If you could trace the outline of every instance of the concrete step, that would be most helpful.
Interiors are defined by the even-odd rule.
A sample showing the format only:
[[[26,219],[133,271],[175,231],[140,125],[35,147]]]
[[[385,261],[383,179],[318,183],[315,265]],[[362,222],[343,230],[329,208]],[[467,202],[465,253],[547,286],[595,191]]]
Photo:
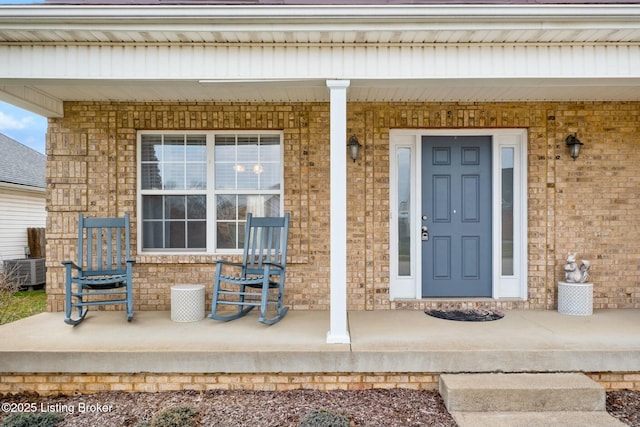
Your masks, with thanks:
[[[498,426],[523,427],[627,427],[627,425],[603,411],[595,411],[581,412],[577,411],[567,412],[560,412],[546,411],[544,412],[452,412],[451,414],[459,427],[494,427]]]
[[[604,388],[583,374],[573,373],[541,373],[539,374],[444,374],[440,376],[440,393],[449,412],[538,412],[542,411],[559,412],[576,411],[585,412],[606,410],[606,397]]]

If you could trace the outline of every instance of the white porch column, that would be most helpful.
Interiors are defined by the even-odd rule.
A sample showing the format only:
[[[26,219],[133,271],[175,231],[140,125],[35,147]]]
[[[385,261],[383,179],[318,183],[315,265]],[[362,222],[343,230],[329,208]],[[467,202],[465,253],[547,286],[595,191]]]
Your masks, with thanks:
[[[347,209],[346,205],[347,199],[346,168],[347,164],[346,133],[346,95],[350,80],[327,80],[326,84],[330,91],[330,329],[327,334],[327,343],[350,343],[347,319],[347,253],[346,249],[347,243],[346,233]]]

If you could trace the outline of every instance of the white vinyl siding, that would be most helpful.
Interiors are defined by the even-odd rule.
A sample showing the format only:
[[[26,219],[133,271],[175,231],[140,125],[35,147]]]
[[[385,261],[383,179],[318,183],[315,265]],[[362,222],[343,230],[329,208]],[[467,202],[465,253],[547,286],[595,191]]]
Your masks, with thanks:
[[[24,247],[28,245],[27,228],[44,228],[46,225],[46,194],[43,190],[39,192],[23,191],[16,189],[11,189],[0,187],[0,260],[24,258]]]
[[[232,83],[244,80],[316,79],[321,80],[329,78],[373,79],[480,78],[486,79],[513,78],[535,79],[540,78],[637,78],[640,47],[635,43],[553,43],[549,44],[485,43],[454,43],[450,45],[436,42],[399,44],[395,43],[334,45],[271,44],[267,45],[158,45],[146,47],[141,55],[139,45],[90,45],[0,46],[0,56],[20,60],[0,62],[0,72],[8,78],[39,78],[45,69],[47,75],[60,76],[70,79],[81,79],[87,76],[104,79],[168,80],[191,79],[205,83],[228,79]],[[137,95],[143,87],[128,85],[120,87],[119,96],[126,96],[127,91]],[[189,94],[183,93],[185,99],[199,98],[198,91],[203,92],[203,85],[190,87]],[[109,66],[94,67],[96,57]],[[185,89],[181,86],[167,84],[166,90]],[[181,67],[167,67],[166,64],[181,64]]]

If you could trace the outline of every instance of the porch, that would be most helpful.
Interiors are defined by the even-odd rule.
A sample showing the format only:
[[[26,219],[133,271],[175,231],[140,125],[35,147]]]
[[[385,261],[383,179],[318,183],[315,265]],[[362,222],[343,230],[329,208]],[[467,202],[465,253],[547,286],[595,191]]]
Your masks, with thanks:
[[[123,312],[116,311],[90,312],[85,322],[76,328],[63,323],[64,313],[45,313],[0,327],[0,374],[5,392],[28,389],[27,378],[55,374],[71,383],[79,381],[75,374],[117,374],[112,381],[117,384],[124,375],[146,373],[153,375],[182,374],[192,379],[194,374],[210,375],[243,374],[248,378],[253,374],[271,375],[356,374],[360,373],[395,374],[418,377],[433,373],[433,383],[437,383],[437,374],[449,372],[540,372],[579,371],[589,373],[608,388],[640,388],[640,309],[596,310],[592,316],[584,317],[562,315],[555,311],[511,310],[499,321],[477,323],[448,321],[430,317],[419,311],[357,311],[347,313],[351,344],[326,344],[326,336],[329,324],[329,313],[324,311],[292,311],[278,324],[268,327],[257,322],[257,313],[226,324],[208,319],[191,323],[172,323],[169,312],[136,312],[133,322],[128,323]],[[65,390],[65,386],[53,384],[41,391],[52,393]],[[93,391],[112,390],[108,385]],[[234,386],[241,389],[245,384],[239,383]],[[132,386],[131,391],[145,391]],[[616,377],[617,384],[607,382]],[[120,384],[117,389],[126,389]]]

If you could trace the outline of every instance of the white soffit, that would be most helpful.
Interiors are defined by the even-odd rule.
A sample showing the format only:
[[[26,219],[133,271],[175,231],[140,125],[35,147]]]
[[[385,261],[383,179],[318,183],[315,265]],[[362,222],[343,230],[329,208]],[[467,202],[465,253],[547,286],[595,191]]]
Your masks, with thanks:
[[[577,5],[485,5],[459,4],[455,5],[238,5],[192,6],[182,5],[54,6],[0,6],[0,41],[15,42],[164,43],[401,43],[462,43],[471,42],[494,43],[518,42],[628,42],[640,40],[639,26],[640,6],[627,4]]]

